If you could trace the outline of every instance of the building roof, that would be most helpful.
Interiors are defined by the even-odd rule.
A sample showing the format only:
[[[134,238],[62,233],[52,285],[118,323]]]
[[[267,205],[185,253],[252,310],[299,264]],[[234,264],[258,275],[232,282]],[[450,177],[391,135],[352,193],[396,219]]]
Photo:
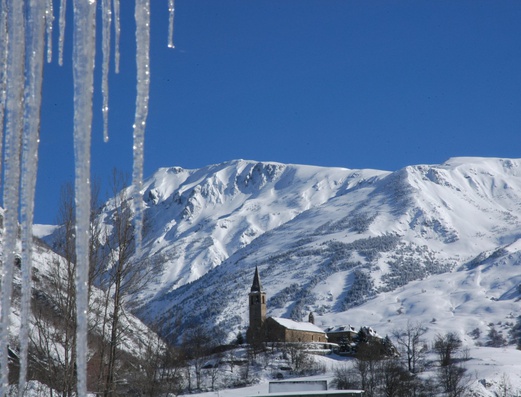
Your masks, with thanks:
[[[297,322],[289,319],[273,317],[272,318],[274,321],[288,329],[303,331],[314,332],[318,333],[325,334],[324,330],[313,324],[309,322]]]
[[[262,288],[259,275],[258,268],[256,267],[253,281],[251,289],[251,292],[262,292]]]
[[[356,397],[365,395],[363,390],[328,390],[326,391],[303,391],[297,392],[275,393],[271,393],[263,395],[256,395],[250,397],[295,397],[316,397],[325,396],[348,397]]]
[[[337,333],[352,332],[356,333],[357,332],[355,328],[349,325],[339,325],[341,326],[336,326],[328,327],[325,331],[325,332],[330,333]]]

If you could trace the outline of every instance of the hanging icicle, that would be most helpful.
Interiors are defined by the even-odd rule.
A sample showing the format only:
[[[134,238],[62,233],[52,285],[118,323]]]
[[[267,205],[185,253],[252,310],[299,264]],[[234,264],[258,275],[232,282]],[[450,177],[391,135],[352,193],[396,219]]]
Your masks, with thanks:
[[[32,253],[34,200],[35,194],[40,123],[41,93],[43,80],[44,34],[45,3],[39,0],[30,0],[27,22],[27,51],[28,57],[26,64],[28,69],[26,75],[27,85],[25,91],[25,121],[22,150],[21,201],[22,251],[21,268],[22,276],[20,322],[20,367],[18,395],[22,397],[25,389],[28,364],[29,328],[30,320],[31,286]]]
[[[120,37],[120,0],[113,0],[114,20],[114,39],[115,43],[114,50],[114,55],[115,73],[119,73],[120,53],[119,47]]]
[[[95,56],[95,22],[96,0],[74,0],[73,74],[74,84],[74,137],[75,171],[76,223],[76,294],[77,328],[76,348],[77,392],[79,396],[85,396],[87,391],[86,377],[87,361],[88,282],[89,248],[90,188],[90,152],[91,140],[93,76]]]
[[[168,38],[168,47],[171,48],[175,48],[173,37],[174,35],[174,27],[175,7],[175,0],[169,0],[169,17]]]
[[[12,283],[14,272],[15,255],[18,231],[18,216],[20,207],[22,230],[22,254],[21,267],[22,275],[20,327],[20,365],[19,396],[23,395],[26,382],[30,316],[32,249],[32,228],[37,168],[44,58],[52,61],[53,0],[0,0],[0,126],[0,154],[4,153],[4,229],[2,247],[0,321],[0,397],[6,396],[8,389],[8,354]],[[73,0],[74,25],[73,30],[74,137],[76,217],[76,301],[77,319],[76,352],[77,396],[87,396],[87,360],[89,233],[90,207],[90,157],[96,26],[96,0]],[[144,138],[148,109],[150,78],[149,52],[150,48],[150,0],[135,0],[136,37],[137,89],[135,119],[133,130],[133,172],[136,242],[136,252],[140,252],[143,208],[140,192],[143,184]],[[108,75],[110,47],[111,6],[114,14],[115,71],[119,73],[120,0],[102,0],[102,80],[104,140],[108,141]],[[63,64],[66,16],[66,0],[60,0],[58,64]],[[173,47],[174,0],[169,0],[169,47]],[[2,132],[5,124],[5,139]]]
[[[45,12],[47,39],[47,61],[49,64],[52,60],[52,37],[54,17],[53,4],[53,0],[46,0],[46,12]]]
[[[61,67],[63,64],[63,52],[65,37],[66,15],[66,5],[67,1],[65,0],[60,0],[59,26],[59,44],[58,42],[59,48],[58,62]]]
[[[143,201],[141,196],[141,192],[143,181],[144,143],[145,129],[148,112],[148,107],[150,76],[149,51],[150,43],[150,5],[149,0],[136,0],[135,10],[136,30],[136,38],[137,86],[136,108],[134,126],[134,143],[133,148],[134,152],[133,163],[133,186],[134,192],[133,197],[135,212],[134,216],[135,222],[136,251],[139,257],[141,248],[141,238],[143,215]]]
[[[9,42],[8,43],[7,63],[6,132],[4,154],[4,184],[3,201],[5,209],[4,214],[4,237],[2,250],[3,256],[1,288],[1,295],[0,364],[1,377],[0,386],[0,395],[4,396],[8,386],[8,355],[12,283],[14,271],[15,254],[18,231],[18,212],[20,177],[20,153],[23,122],[24,65],[25,34],[24,29],[25,24],[24,17],[24,0],[8,0],[7,5],[9,11],[7,21]]]
[[[110,36],[111,14],[112,14],[111,7],[111,0],[102,0],[102,88],[101,88],[103,100],[102,108],[103,122],[103,134],[104,142],[108,142],[109,138],[108,129],[108,115],[109,107],[108,103],[109,95],[108,77],[109,71],[110,49]]]
[[[7,7],[6,0],[1,0],[0,5],[0,36],[5,38],[4,40],[0,40],[0,183],[2,179],[1,177],[2,165],[3,141],[4,121],[6,98],[6,88],[7,66],[8,33],[7,30]]]

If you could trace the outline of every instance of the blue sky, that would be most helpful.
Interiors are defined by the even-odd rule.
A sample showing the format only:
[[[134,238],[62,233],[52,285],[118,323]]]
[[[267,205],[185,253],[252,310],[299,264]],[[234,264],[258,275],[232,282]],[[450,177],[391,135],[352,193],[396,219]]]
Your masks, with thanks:
[[[145,176],[149,176],[159,167],[176,166],[196,168],[237,158],[313,165],[396,170],[408,165],[440,163],[454,156],[520,157],[521,103],[521,2],[517,0],[380,0],[176,0],[175,49],[167,49],[168,0],[152,0],[152,28],[150,108],[145,142]],[[72,21],[69,17],[64,67],[57,66],[57,18],[55,23],[54,60],[45,66],[40,153],[35,223],[55,223],[60,185],[73,180],[71,30]],[[92,176],[106,182],[114,167],[130,174],[132,167],[132,127],[135,104],[135,45],[132,0],[122,0],[121,72],[110,76],[109,144],[103,143],[99,73],[102,67],[98,58],[92,145]]]

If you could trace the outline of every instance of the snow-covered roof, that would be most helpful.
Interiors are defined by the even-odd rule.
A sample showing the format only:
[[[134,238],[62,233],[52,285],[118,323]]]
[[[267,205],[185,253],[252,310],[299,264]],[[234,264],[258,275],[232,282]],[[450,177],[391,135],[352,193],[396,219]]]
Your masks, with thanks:
[[[309,322],[298,322],[288,319],[282,318],[272,317],[272,319],[281,325],[288,329],[303,331],[322,333],[322,334],[326,333],[322,329],[315,325]]]
[[[328,333],[333,333],[352,332],[357,332],[355,328],[349,325],[339,325],[341,326],[336,326],[328,327],[325,331]]]

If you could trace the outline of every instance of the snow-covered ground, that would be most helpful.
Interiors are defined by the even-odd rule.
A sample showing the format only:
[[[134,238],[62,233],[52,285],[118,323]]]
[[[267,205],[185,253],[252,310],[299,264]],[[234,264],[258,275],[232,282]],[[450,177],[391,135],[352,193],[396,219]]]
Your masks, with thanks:
[[[521,394],[521,352],[512,347],[496,348],[480,347],[482,348],[471,348],[468,353],[470,359],[464,362],[468,377],[467,391],[473,391],[475,397],[496,397],[502,388],[506,387],[510,392],[509,396],[516,396]],[[275,380],[266,372],[259,371],[255,375],[260,381],[256,384],[248,387],[233,389],[223,389],[209,392],[189,394],[194,397],[242,397],[268,394],[269,382]],[[349,365],[350,359],[345,359],[322,357],[317,357],[324,365],[327,370],[324,374],[307,377],[295,377],[290,380],[326,380],[330,388],[334,375],[333,369],[337,366]],[[436,376],[432,370],[424,375],[428,376]]]

